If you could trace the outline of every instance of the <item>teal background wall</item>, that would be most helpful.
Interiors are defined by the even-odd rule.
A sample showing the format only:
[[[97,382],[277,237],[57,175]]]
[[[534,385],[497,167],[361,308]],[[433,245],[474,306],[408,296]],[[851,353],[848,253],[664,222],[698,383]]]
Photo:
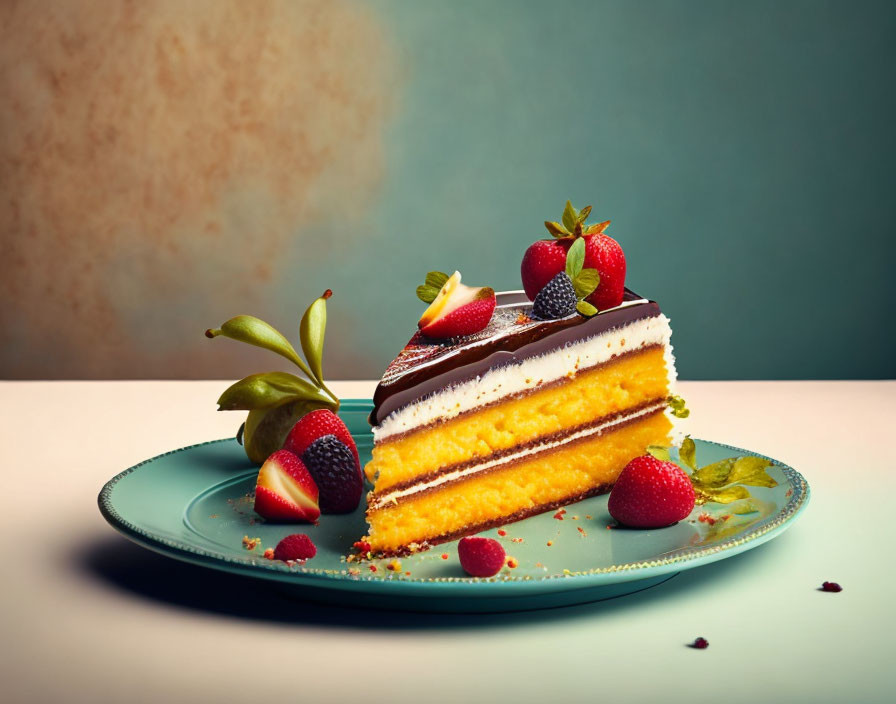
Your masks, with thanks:
[[[277,221],[278,232],[288,232],[265,256],[269,272],[254,278],[234,263],[254,256],[252,236],[226,247],[212,240],[194,245],[209,255],[191,267],[223,267],[241,279],[236,286],[200,277],[194,285],[168,286],[162,313],[156,297],[134,287],[147,265],[117,260],[131,275],[129,287],[109,293],[120,309],[116,323],[135,344],[97,368],[97,348],[71,340],[66,356],[44,339],[14,335],[0,362],[5,377],[234,377],[278,366],[267,353],[202,338],[201,331],[237,313],[252,312],[291,332],[306,303],[326,288],[333,288],[325,367],[333,378],[376,378],[413,331],[423,307],[413,293],[428,269],[461,270],[466,283],[519,289],[519,263],[528,244],[544,236],[543,219],[558,219],[565,199],[590,205],[627,252],[629,287],[659,302],[672,320],[680,376],[690,379],[888,378],[896,376],[893,263],[896,253],[896,136],[896,4],[887,2],[578,2],[412,2],[380,0],[364,5],[366,42],[375,32],[376,52],[340,37],[329,62],[354,57],[340,89],[348,102],[361,95],[368,103],[333,141],[343,171],[318,180],[302,194],[322,207]],[[252,206],[226,221],[232,229],[258,233],[272,208]],[[242,185],[237,176],[208,208],[227,214]],[[309,68],[298,60],[291,74],[276,77],[286,92],[303,71],[334,72],[328,63]],[[286,116],[300,122],[316,102],[303,99]],[[321,22],[318,15],[289,15],[289,22]],[[321,131],[310,130],[302,136],[312,144]],[[302,89],[326,91],[326,81]],[[365,55],[377,66],[368,76]]]

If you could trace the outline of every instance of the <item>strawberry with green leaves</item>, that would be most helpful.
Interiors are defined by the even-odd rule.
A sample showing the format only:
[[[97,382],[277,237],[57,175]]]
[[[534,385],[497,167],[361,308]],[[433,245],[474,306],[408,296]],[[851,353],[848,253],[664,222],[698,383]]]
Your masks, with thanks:
[[[570,246],[567,252],[564,270],[555,275],[535,296],[533,304],[533,316],[539,319],[548,320],[563,318],[578,312],[588,317],[595,315],[599,311],[585,300],[599,285],[600,278],[596,269],[584,268],[585,252],[584,240],[579,239]]]
[[[560,222],[545,221],[545,225],[554,239],[537,241],[526,250],[521,266],[521,276],[524,289],[528,297],[533,301],[539,292],[566,267],[567,252],[576,241],[583,240],[585,249],[583,268],[596,270],[599,277],[599,285],[584,299],[600,311],[620,305],[623,299],[626,269],[625,257],[622,249],[616,241],[604,233],[610,221],[589,226],[585,224],[592,209],[589,205],[580,211],[575,209],[568,200]]]

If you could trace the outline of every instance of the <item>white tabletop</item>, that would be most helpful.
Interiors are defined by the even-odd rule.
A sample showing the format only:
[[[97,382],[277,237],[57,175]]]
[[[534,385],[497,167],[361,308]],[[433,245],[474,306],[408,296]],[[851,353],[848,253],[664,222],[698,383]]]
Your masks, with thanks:
[[[807,510],[787,532],[753,551],[681,574],[662,585],[634,595],[589,605],[517,614],[444,616],[365,611],[290,601],[260,582],[174,561],[132,544],[104,522],[96,507],[96,494],[107,479],[145,458],[200,441],[233,435],[242,414],[216,413],[214,401],[226,382],[0,382],[3,487],[7,487],[0,519],[7,556],[2,568],[0,698],[3,702],[323,701],[648,701],[801,702],[892,701],[892,646],[896,612],[892,504],[896,495],[896,382],[685,382],[680,387],[692,411],[689,430],[695,436],[748,448],[788,463],[806,476],[813,492]],[[372,382],[334,382],[331,388],[343,398],[370,396]],[[817,591],[825,579],[841,583],[841,594]],[[709,639],[706,651],[685,647],[698,635]]]

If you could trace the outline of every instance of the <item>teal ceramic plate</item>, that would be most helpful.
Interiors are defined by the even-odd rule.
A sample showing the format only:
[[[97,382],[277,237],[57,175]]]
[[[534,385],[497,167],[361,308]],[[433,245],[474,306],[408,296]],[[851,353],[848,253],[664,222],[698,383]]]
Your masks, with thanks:
[[[184,561],[270,581],[304,598],[355,606],[427,611],[504,611],[551,607],[593,601],[635,592],[669,579],[678,572],[742,553],[782,533],[806,505],[810,488],[798,472],[776,461],[770,472],[779,486],[751,489],[761,510],[747,514],[730,516],[722,504],[699,505],[687,520],[660,530],[607,529],[611,523],[605,495],[568,506],[561,521],[551,512],[504,526],[481,534],[499,539],[518,565],[490,579],[471,579],[460,568],[454,542],[400,560],[400,570],[389,569],[390,559],[357,564],[344,561],[354,543],[365,531],[363,508],[348,516],[324,516],[318,526],[266,524],[253,513],[251,496],[257,472],[234,439],[226,439],[191,446],[150,459],[117,475],[104,486],[98,500],[101,512],[114,528],[143,546]],[[294,531],[308,533],[318,548],[317,556],[303,565],[289,565],[264,558],[263,551]],[[366,419],[372,404],[366,400],[344,400],[340,413],[354,435],[363,461],[369,459],[372,439]],[[698,439],[697,456],[701,465],[724,458],[755,453]],[[244,536],[260,542],[251,550],[244,545]]]

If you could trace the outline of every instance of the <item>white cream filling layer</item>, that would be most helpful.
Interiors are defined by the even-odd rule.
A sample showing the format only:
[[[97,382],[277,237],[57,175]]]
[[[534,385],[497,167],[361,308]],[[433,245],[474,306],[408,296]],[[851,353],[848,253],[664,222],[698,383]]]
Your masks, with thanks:
[[[551,351],[547,354],[526,359],[518,363],[503,366],[402,407],[391,414],[373,429],[374,441],[380,442],[391,436],[410,431],[437,421],[446,421],[464,413],[510,396],[535,389],[539,386],[567,377],[572,379],[577,373],[607,362],[614,357],[654,345],[663,345],[670,390],[675,380],[675,371],[670,342],[671,332],[668,317],[662,315],[641,319]]]
[[[380,497],[375,497],[368,506],[375,511],[388,503],[397,503],[399,499],[454,481],[461,477],[468,477],[501,465],[505,464],[592,436],[599,435],[614,427],[653,413],[666,406],[667,401],[663,400],[632,413],[620,416],[601,424],[586,428],[557,440],[545,442],[483,463],[443,474],[431,480],[390,492]]]

